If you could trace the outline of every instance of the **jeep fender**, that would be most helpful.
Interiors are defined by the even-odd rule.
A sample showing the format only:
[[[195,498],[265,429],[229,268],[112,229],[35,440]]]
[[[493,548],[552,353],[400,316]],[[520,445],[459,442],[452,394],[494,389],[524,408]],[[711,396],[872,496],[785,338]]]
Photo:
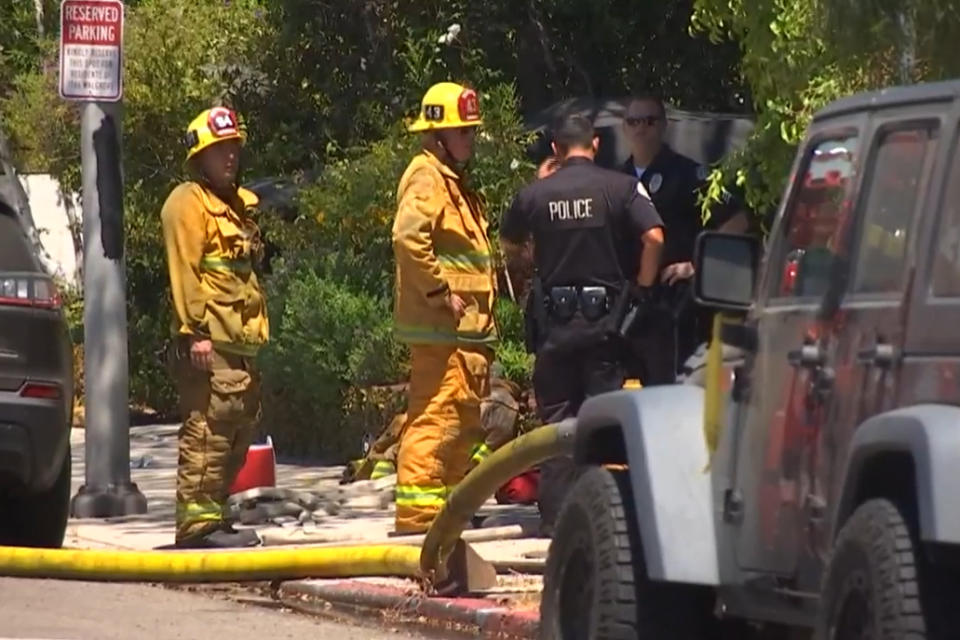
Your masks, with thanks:
[[[647,574],[653,580],[709,585],[720,584],[709,457],[703,433],[704,390],[694,385],[669,385],[633,391],[617,391],[593,397],[585,401],[578,415],[575,442],[575,459],[582,464],[624,463],[628,465]]]
[[[906,454],[912,459],[920,538],[927,542],[960,544],[960,446],[960,408],[946,405],[922,404],[899,409],[871,417],[856,429],[850,445],[843,486],[833,520],[834,536],[857,505],[861,490],[861,479],[870,463],[881,455],[895,453]]]

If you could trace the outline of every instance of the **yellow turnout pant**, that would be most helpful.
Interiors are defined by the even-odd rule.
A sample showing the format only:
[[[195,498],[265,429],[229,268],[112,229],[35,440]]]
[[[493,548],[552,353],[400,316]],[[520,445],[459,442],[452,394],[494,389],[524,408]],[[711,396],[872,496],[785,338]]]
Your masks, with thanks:
[[[489,393],[489,371],[492,355],[488,348],[445,345],[411,345],[411,373],[407,421],[402,432],[397,463],[396,512],[396,531],[403,533],[415,533],[427,530],[450,492],[462,479],[470,467],[472,450],[483,438],[479,401]]]

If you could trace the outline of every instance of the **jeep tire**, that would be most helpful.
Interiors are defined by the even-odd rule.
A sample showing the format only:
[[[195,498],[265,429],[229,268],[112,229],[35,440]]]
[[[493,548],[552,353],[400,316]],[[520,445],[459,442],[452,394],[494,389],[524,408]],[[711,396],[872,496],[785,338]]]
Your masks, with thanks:
[[[865,638],[876,640],[923,640],[928,637],[923,605],[921,601],[920,556],[915,540],[900,510],[890,500],[872,499],[858,507],[839,533],[824,576],[816,638],[824,640],[851,640]]]
[[[48,490],[38,493],[0,496],[0,545],[8,546],[60,548],[63,543],[69,512],[71,492],[71,455],[68,447],[56,481]]]
[[[702,637],[710,623],[713,594],[709,589],[685,585],[651,582],[646,577],[628,473],[595,467],[582,474],[572,488],[560,513],[547,561],[541,607],[541,637],[545,640],[684,640]]]

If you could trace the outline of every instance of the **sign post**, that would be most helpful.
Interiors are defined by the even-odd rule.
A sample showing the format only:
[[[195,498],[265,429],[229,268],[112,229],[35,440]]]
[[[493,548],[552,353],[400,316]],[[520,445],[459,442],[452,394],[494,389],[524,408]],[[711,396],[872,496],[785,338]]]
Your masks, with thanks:
[[[123,190],[120,149],[124,4],[119,0],[63,0],[61,5],[60,96],[66,100],[81,102],[81,143],[84,269],[85,480],[71,504],[72,517],[107,517],[147,512],[146,499],[130,480],[129,457],[128,361],[123,221]]]

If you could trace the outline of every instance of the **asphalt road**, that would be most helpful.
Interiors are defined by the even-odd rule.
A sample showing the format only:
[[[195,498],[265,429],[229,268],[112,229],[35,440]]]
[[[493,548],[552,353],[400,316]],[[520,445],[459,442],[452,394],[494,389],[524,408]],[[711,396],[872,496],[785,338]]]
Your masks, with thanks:
[[[267,598],[235,587],[203,587],[198,593],[142,584],[117,584],[0,578],[0,640],[128,640],[134,638],[148,638],[152,640],[196,638],[242,640],[270,640],[332,638],[339,640],[407,640],[427,637],[371,626],[360,626],[292,612]]]

